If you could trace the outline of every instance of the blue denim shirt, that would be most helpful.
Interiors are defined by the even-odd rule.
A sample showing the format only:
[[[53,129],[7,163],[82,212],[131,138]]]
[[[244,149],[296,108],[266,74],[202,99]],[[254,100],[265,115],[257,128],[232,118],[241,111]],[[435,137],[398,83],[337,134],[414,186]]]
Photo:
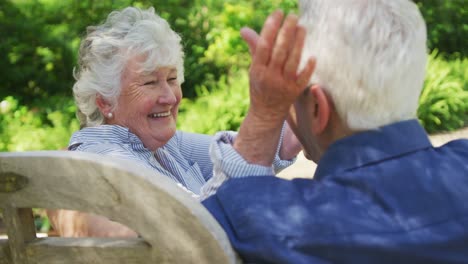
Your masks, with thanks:
[[[456,140],[438,148],[432,146],[424,130],[415,119],[393,124],[376,130],[359,133],[340,140],[331,145],[320,161],[313,179],[296,179],[291,181],[272,177],[244,176],[239,178],[231,174],[214,195],[205,200],[204,204],[226,231],[233,246],[245,261],[259,263],[468,263],[468,140]]]

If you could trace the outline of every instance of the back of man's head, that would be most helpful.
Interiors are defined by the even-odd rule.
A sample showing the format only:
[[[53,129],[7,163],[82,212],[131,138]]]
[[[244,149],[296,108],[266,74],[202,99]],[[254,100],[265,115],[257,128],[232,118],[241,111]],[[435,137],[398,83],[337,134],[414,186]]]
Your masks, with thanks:
[[[317,67],[311,83],[320,83],[330,96],[341,119],[353,130],[371,129],[399,121],[415,118],[419,97],[423,84],[427,57],[426,50],[426,26],[417,6],[410,0],[300,0],[301,22],[307,29],[307,37],[303,55],[304,59],[314,55],[317,59]]]

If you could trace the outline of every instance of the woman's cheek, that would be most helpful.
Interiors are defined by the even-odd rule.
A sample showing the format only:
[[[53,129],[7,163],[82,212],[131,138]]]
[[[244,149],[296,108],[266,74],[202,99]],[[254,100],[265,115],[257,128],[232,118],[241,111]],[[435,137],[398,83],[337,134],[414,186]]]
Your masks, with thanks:
[[[151,100],[150,97],[147,97],[142,99],[142,102],[140,102],[141,107],[144,114],[147,115],[151,113],[153,111],[156,101]]]

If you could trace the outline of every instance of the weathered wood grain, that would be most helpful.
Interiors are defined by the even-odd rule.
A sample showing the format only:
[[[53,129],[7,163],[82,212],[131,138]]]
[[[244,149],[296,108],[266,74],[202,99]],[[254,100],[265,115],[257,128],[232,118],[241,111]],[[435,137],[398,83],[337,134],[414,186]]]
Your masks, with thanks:
[[[9,252],[9,246],[6,239],[0,239],[0,264],[8,264],[11,262],[9,261],[11,258]]]
[[[5,193],[18,191],[26,186],[28,181],[26,177],[12,173],[5,172],[5,173],[0,174],[0,192],[4,192]]]
[[[26,251],[31,263],[44,263],[57,264],[80,263],[130,263],[156,263],[160,262],[151,255],[151,247],[142,239],[123,239],[101,238],[41,238],[29,244]]]
[[[26,177],[28,182],[27,186],[13,193],[0,193],[0,207],[11,206],[17,208],[32,208],[67,209],[83,211],[105,216],[129,227],[139,233],[145,242],[149,244],[149,256],[145,263],[233,263],[237,261],[226,235],[217,222],[201,204],[174,184],[172,180],[151,170],[126,160],[119,160],[88,153],[57,151],[39,151],[41,152],[0,153],[0,173],[12,173]],[[117,257],[111,257],[106,253],[96,251],[96,259],[99,254],[110,261],[96,263],[110,263],[119,257],[132,257],[125,250],[115,250]],[[29,259],[40,251],[32,249],[33,241],[27,248]],[[66,263],[80,263],[68,259]],[[68,249],[69,252],[81,252],[77,249],[72,250]],[[81,255],[71,253],[71,257]],[[85,251],[90,252],[89,246]]]
[[[33,241],[36,237],[34,222],[33,216],[32,209],[28,208],[15,208],[11,206],[5,206],[3,210],[3,217],[7,231],[8,237],[8,242],[10,253],[11,259],[13,263],[28,263],[27,257],[25,253],[27,243]]]

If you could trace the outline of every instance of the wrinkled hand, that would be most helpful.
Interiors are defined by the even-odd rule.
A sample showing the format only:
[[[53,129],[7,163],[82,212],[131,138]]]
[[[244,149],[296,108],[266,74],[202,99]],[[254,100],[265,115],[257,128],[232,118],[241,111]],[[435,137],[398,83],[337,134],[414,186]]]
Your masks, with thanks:
[[[304,68],[298,73],[302,50],[305,39],[305,29],[298,25],[298,18],[294,15],[290,15],[283,21],[283,15],[282,11],[276,11],[268,17],[259,37],[253,30],[247,28],[241,29],[241,35],[249,46],[252,57],[252,63],[249,74],[250,82],[250,107],[241,127],[232,147],[249,163],[265,166],[271,166],[273,161],[284,122],[289,112],[289,108],[306,87],[315,67],[315,60],[309,59]],[[300,151],[300,143],[297,148],[280,150],[287,155]]]
[[[241,34],[244,39],[248,44],[253,57],[249,74],[250,80],[250,106],[249,113],[261,119],[267,121],[272,121],[283,122],[288,114],[289,108],[307,85],[315,66],[315,60],[310,58],[304,68],[298,73],[299,66],[306,33],[304,28],[298,25],[298,18],[294,15],[288,15],[284,21],[282,21],[284,16],[281,11],[276,11],[268,17],[259,36],[253,31],[247,28],[242,29]]]

